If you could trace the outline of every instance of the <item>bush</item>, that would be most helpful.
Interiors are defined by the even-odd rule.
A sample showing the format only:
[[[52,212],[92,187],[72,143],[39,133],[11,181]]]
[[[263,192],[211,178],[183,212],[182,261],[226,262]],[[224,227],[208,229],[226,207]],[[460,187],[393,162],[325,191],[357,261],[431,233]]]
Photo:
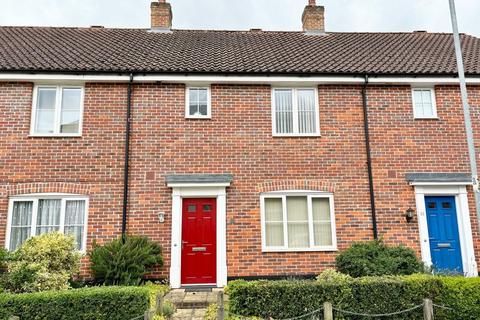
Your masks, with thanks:
[[[372,276],[395,275],[408,275],[416,273],[423,272],[424,268],[423,264],[417,257],[415,253],[412,249],[402,246],[396,246],[390,247],[386,245],[381,241],[369,241],[371,242],[358,243],[354,244],[349,248],[338,255],[336,259],[336,266],[339,271],[353,277]]]
[[[138,285],[151,267],[163,265],[162,251],[160,246],[146,237],[136,236],[128,236],[124,241],[120,238],[101,246],[94,243],[94,247],[90,254],[91,268],[94,278],[98,281],[108,285]]]
[[[22,319],[47,320],[55,319],[70,320],[120,320],[131,319],[141,315],[148,309],[148,289],[141,287],[97,287],[93,288],[76,289],[61,291],[49,291],[37,293],[21,294],[0,294],[0,319],[6,319],[13,315],[18,316]]]
[[[480,314],[480,278],[471,278],[419,275],[352,278],[335,279],[330,274],[317,281],[258,281],[248,282],[241,280],[230,282],[228,286],[230,311],[234,314],[245,316],[258,316],[264,318],[293,318],[320,309],[324,301],[330,301],[335,308],[361,313],[378,314],[402,311],[421,304],[424,298],[430,298],[435,304],[445,306],[454,310],[435,308],[435,318],[447,320],[478,319]],[[388,317],[389,320],[396,319],[421,319],[422,308],[404,314]],[[336,319],[363,319],[365,318],[342,315],[337,312]]]
[[[7,262],[7,267],[8,271],[3,277],[2,281],[4,288],[13,293],[32,292],[36,292],[50,290],[60,290],[69,288],[69,281],[79,270],[81,254],[76,251],[75,241],[73,237],[54,232],[30,238],[19,248],[13,253]]]

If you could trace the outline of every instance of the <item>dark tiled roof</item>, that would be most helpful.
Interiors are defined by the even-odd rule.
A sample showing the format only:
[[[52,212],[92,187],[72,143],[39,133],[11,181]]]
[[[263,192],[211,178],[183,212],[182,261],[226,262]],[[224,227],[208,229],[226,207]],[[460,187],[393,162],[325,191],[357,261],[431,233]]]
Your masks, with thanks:
[[[406,173],[405,177],[408,182],[436,182],[434,183],[444,182],[457,183],[455,182],[471,183],[472,181],[471,175],[467,173]]]
[[[192,73],[196,72],[213,73],[256,73],[363,74],[442,75],[455,74],[456,66],[452,36],[448,34],[428,33],[329,33],[325,35],[306,35],[301,32],[198,31],[176,30],[170,33],[153,33],[143,29],[61,28],[31,27],[0,27],[0,71],[126,72],[165,73],[171,72]],[[462,38],[467,75],[480,75],[480,39],[463,34]]]

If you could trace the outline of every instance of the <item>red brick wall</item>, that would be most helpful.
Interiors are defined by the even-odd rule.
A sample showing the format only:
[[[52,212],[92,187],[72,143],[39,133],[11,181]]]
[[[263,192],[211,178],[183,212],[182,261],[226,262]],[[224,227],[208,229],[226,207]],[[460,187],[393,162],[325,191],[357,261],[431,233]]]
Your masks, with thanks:
[[[175,173],[232,173],[235,179],[227,192],[227,260],[229,276],[248,276],[298,274],[313,274],[333,265],[335,253],[262,253],[260,234],[260,192],[302,187],[306,184],[312,188],[334,192],[338,246],[341,251],[353,241],[372,239],[372,231],[364,139],[361,88],[357,86],[319,86],[321,138],[273,138],[271,132],[271,112],[270,87],[261,85],[212,85],[212,120],[185,119],[184,85],[175,84],[147,84],[134,86],[131,156],[131,177],[128,231],[135,234],[144,234],[161,243],[165,251],[166,264],[156,275],[168,276],[170,252],[171,190],[166,187],[164,175]],[[9,83],[0,85],[0,242],[4,238],[8,196],[19,190],[19,185],[30,190],[69,192],[80,188],[90,195],[88,248],[94,239],[103,241],[120,235],[123,181],[124,124],[126,105],[126,85],[86,84],[83,137],[79,138],[29,138],[32,84]],[[469,172],[459,93],[452,87],[437,87],[438,120],[413,120],[410,88],[406,86],[374,86],[369,89],[369,94],[373,165],[380,234],[390,243],[405,243],[419,251],[417,221],[406,224],[403,214],[408,207],[415,208],[413,188],[405,183],[405,172]],[[474,119],[479,118],[480,88],[474,87],[471,92]],[[480,245],[473,201],[470,205],[477,256],[480,256]],[[158,212],[166,212],[166,222],[158,222]]]

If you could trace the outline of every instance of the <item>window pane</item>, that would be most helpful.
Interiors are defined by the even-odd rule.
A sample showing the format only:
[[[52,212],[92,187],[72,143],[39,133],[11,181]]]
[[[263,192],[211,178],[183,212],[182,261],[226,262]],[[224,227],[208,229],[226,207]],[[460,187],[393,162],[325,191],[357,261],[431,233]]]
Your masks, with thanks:
[[[198,93],[199,97],[198,99],[200,103],[207,104],[208,98],[208,89],[198,89]]]
[[[35,125],[35,133],[53,133],[54,131],[55,114],[56,94],[56,89],[52,88],[39,88],[37,96],[37,103]]]
[[[283,217],[282,200],[281,198],[266,198],[265,201],[265,219],[267,222],[274,221],[279,222],[283,221]]]
[[[73,235],[76,241],[76,248],[79,250],[83,250],[83,241],[84,227],[82,226],[65,226],[65,234],[68,235]]]
[[[190,104],[189,111],[189,115],[193,116],[194,115],[198,115],[199,113],[199,109],[198,104]]]
[[[330,215],[330,208],[329,199],[327,198],[312,198],[312,203],[313,217],[314,221],[329,221],[331,220]]]
[[[65,226],[68,225],[83,225],[84,223],[85,205],[85,201],[81,200],[68,200],[67,202],[66,200],[65,217]]]
[[[65,225],[64,229],[65,234],[69,235],[73,235],[76,241],[76,245],[78,250],[82,250],[84,229],[85,211],[85,200],[67,200],[65,210]]]
[[[332,246],[333,242],[332,241],[332,236],[331,223],[329,222],[314,222],[314,236],[315,246]]]
[[[292,90],[275,90],[275,113],[276,133],[293,133],[293,97]]]
[[[78,133],[79,131],[80,114],[81,106],[81,89],[63,89],[62,94],[62,99],[61,122],[61,127],[60,131],[63,133]]]
[[[9,249],[13,251],[17,249],[30,235],[31,231],[31,227],[32,213],[33,202],[29,201],[15,201],[13,206],[10,238]]]
[[[316,133],[316,119],[315,96],[315,91],[310,89],[306,90],[298,90],[298,121],[299,133]]]
[[[283,222],[266,222],[266,228],[265,232],[266,238],[266,246],[270,247],[275,246],[284,246]]]
[[[291,248],[305,248],[309,247],[309,237],[308,214],[307,197],[287,197],[287,215],[288,237],[288,246]]]
[[[203,103],[199,105],[199,111],[200,115],[205,116],[209,115],[208,114],[208,112],[207,107],[208,109],[206,102],[204,105]]]
[[[330,246],[333,244],[332,235],[331,225],[330,204],[328,198],[312,198],[312,212],[314,223],[314,238],[315,246]]]
[[[198,94],[198,89],[189,89],[190,104],[191,103],[198,104],[199,99]]]
[[[266,243],[267,246],[284,246],[284,234],[283,219],[282,198],[265,198],[265,219],[266,223],[265,227]]]
[[[37,222],[37,226],[36,235],[38,235],[55,231],[59,231],[60,227],[60,214],[61,200],[39,200],[38,205]]]

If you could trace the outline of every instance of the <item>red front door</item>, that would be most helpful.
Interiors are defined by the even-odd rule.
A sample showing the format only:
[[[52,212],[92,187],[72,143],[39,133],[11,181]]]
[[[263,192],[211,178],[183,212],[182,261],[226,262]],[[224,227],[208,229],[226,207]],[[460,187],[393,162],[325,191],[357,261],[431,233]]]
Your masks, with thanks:
[[[183,199],[182,238],[181,285],[198,284],[216,284],[216,199]]]

